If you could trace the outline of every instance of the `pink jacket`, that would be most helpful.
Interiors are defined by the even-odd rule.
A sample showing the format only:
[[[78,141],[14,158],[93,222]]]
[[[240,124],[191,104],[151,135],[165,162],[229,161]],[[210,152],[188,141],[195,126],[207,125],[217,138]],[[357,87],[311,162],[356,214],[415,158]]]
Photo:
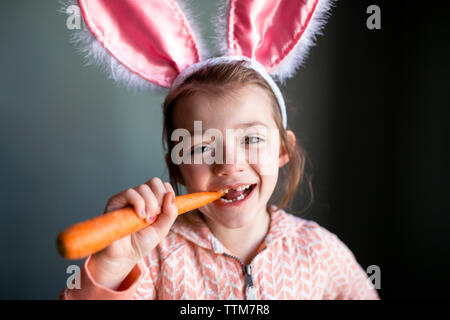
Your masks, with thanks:
[[[198,213],[190,213],[179,217],[169,233],[154,250],[133,269],[117,291],[105,288],[95,282],[87,270],[88,258],[84,264],[81,275],[81,289],[66,289],[61,292],[60,299],[206,299],[379,299],[377,292],[365,272],[357,262],[353,254],[336,236],[314,222],[299,218],[280,210],[276,211],[271,206],[271,222],[268,234],[258,253],[248,265],[244,265],[227,250],[212,234]]]

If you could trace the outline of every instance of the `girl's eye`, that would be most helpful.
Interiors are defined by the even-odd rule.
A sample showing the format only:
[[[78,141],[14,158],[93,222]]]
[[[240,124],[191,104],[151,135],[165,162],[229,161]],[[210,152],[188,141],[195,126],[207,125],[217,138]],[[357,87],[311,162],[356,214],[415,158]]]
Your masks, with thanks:
[[[245,143],[248,144],[256,144],[260,142],[262,142],[265,140],[260,137],[256,136],[249,136],[245,137]]]
[[[195,154],[193,153],[202,152],[202,154],[205,150],[205,148],[207,152],[210,149],[212,149],[208,146],[198,146],[200,147],[193,148],[191,152],[191,155]]]

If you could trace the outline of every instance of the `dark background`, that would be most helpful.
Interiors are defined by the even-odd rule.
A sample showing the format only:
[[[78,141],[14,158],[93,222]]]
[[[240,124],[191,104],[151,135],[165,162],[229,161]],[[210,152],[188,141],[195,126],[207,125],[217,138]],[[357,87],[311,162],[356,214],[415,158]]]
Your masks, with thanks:
[[[303,68],[281,88],[287,99],[289,125],[307,150],[311,159],[315,200],[313,208],[300,216],[314,220],[339,236],[353,252],[361,266],[378,265],[381,271],[380,298],[385,299],[433,299],[448,298],[448,271],[449,196],[448,115],[449,27],[445,10],[433,1],[434,8],[421,8],[417,3],[397,1],[362,1],[340,0],[327,25]],[[58,232],[71,224],[102,213],[108,197],[129,187],[133,187],[155,176],[167,179],[161,144],[161,106],[164,96],[156,94],[135,94],[118,87],[95,67],[82,67],[82,58],[69,42],[69,31],[55,1],[9,0],[0,3],[0,198],[2,205],[0,211],[0,299],[53,299],[65,285],[67,267],[75,262],[64,260],[57,255],[54,241]],[[217,1],[190,1],[198,11],[204,38],[211,36],[210,17],[215,14]],[[381,7],[381,30],[368,30],[366,9],[371,3]],[[289,208],[293,213],[302,210],[302,199],[298,196]]]

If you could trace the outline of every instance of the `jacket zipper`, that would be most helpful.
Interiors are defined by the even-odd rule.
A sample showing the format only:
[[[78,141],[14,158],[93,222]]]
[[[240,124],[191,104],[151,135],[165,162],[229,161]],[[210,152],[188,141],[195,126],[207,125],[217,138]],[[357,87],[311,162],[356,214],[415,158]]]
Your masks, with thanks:
[[[257,253],[253,258],[248,265],[246,265],[238,258],[229,254],[225,253],[224,254],[224,255],[237,261],[240,263],[243,269],[244,274],[245,278],[245,291],[246,299],[249,300],[256,300],[256,290],[252,276],[252,268],[251,264],[256,257],[257,256],[263,251],[267,248],[265,247]]]

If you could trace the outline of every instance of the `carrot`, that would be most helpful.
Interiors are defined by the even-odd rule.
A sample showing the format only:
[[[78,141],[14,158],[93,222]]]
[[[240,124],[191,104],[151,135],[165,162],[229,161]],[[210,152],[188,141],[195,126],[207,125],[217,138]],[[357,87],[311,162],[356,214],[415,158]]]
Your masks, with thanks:
[[[131,206],[128,206],[119,210],[110,212],[86,221],[73,225],[59,234],[57,238],[57,247],[60,254],[67,259],[80,259],[103,249],[116,240],[133,233],[152,224],[153,222],[148,223],[143,219],[139,217]],[[205,205],[220,198],[225,193],[217,192],[198,192],[175,197],[175,205],[177,206],[179,215]]]

